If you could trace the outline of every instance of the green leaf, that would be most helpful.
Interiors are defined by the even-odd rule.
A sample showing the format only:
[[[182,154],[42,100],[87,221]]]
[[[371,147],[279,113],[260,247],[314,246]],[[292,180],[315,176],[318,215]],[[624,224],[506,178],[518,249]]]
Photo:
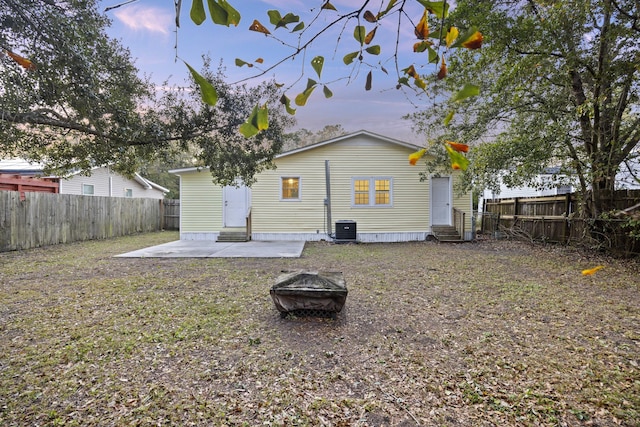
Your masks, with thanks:
[[[202,24],[206,18],[206,14],[205,13],[203,0],[192,0],[192,6],[190,12],[190,17],[193,22],[197,25]]]
[[[295,104],[299,106],[304,106],[306,103],[308,99],[314,90],[316,86],[316,85],[315,81],[313,85],[310,85],[310,82],[313,82],[313,80],[309,79],[308,85],[304,92],[296,96],[295,100]]]
[[[410,86],[409,83],[408,77],[401,77],[398,79],[398,83],[396,87],[398,89],[400,89],[401,85]]]
[[[343,61],[345,64],[346,65],[350,65],[359,54],[360,53],[356,51],[348,54],[344,56]]]
[[[366,30],[364,26],[356,26],[354,30],[354,38],[363,46],[364,42],[366,35]]]
[[[212,19],[215,24],[229,26],[232,24],[236,26],[239,24],[241,18],[239,12],[232,7],[226,0],[207,0],[210,13]]]
[[[301,22],[295,26],[292,31],[293,32],[301,31],[305,26],[304,22]]]
[[[305,91],[307,91],[313,88],[317,85],[317,83],[316,81],[312,79],[308,79],[307,85]]]
[[[245,138],[249,138],[255,135],[261,131],[268,129],[268,111],[266,103],[265,105],[261,107],[256,105],[253,109],[251,114],[247,121],[240,126],[239,131]]]
[[[455,111],[453,110],[448,113],[443,122],[444,125],[447,127],[453,118],[455,114]]]
[[[372,87],[372,73],[370,70],[368,74],[367,74],[365,86],[365,90],[369,91]]]
[[[323,87],[323,92],[326,99],[331,98],[333,95],[332,91],[325,85]]]
[[[431,13],[435,14],[439,18],[445,18],[448,16],[449,6],[449,1],[443,1],[435,2],[423,0],[416,0],[421,4]]]
[[[239,127],[239,131],[245,138],[249,138],[259,133],[259,130],[249,122],[245,122]]]
[[[452,97],[451,101],[454,102],[460,101],[471,97],[479,95],[480,91],[480,87],[472,84],[467,83],[463,88]]]
[[[270,23],[275,26],[275,30],[281,27],[286,27],[289,23],[299,22],[300,17],[291,13],[287,13],[283,18],[280,14],[278,10],[269,10],[267,13],[270,19]]]
[[[467,169],[469,164],[469,160],[462,154],[456,151],[449,146],[445,144],[445,148],[450,158],[451,162],[452,168],[457,169],[463,170],[463,171]]]
[[[219,4],[223,7],[228,14],[228,21],[227,26],[231,24],[235,25],[233,26],[238,26],[240,22],[241,18],[241,16],[239,12],[235,9],[225,0],[219,0]]]
[[[365,49],[366,51],[367,52],[373,55],[379,55],[381,51],[381,49],[379,45],[373,45],[375,46],[371,46]]]
[[[300,20],[300,17],[291,13],[287,13],[282,19],[282,26],[285,26],[292,23],[301,21]]]
[[[321,73],[323,68],[324,61],[324,57],[320,56],[316,56],[316,57],[312,59],[311,64],[313,68],[316,72],[319,78],[321,77]]]
[[[202,100],[208,105],[213,106],[217,103],[218,97],[217,92],[213,85],[203,77],[193,68],[187,63],[183,61],[188,68],[195,81],[198,85],[200,87]]]
[[[295,115],[296,111],[295,109],[291,107],[291,102],[289,98],[285,95],[283,94],[281,98],[280,97],[280,102],[284,105],[286,110],[288,114],[293,115]]]
[[[279,11],[277,10],[268,10],[267,13],[269,17],[270,21],[270,23],[278,28],[278,25],[282,19],[282,17]]]
[[[430,46],[426,49],[428,50],[429,62],[430,63],[438,63],[439,61],[439,56],[437,52],[431,47]]]
[[[414,47],[414,52],[419,53],[421,53],[425,51],[430,45],[430,43],[426,41],[422,41],[420,42],[415,44]]]
[[[238,58],[236,58],[235,61],[235,65],[239,67],[246,65],[250,68],[254,66],[253,65],[252,63],[249,63]]]
[[[268,129],[269,125],[268,118],[268,108],[266,104],[264,106],[260,107],[257,109],[257,113],[254,126],[255,125],[260,131]]]
[[[389,2],[387,5],[387,6],[384,11],[382,11],[377,14],[377,18],[379,19],[386,14],[392,9],[396,2],[396,0],[389,0]]]

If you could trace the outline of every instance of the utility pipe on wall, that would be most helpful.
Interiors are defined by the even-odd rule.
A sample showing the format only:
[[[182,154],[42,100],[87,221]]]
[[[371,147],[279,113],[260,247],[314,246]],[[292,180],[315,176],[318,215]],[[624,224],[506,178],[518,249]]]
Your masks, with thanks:
[[[331,199],[330,176],[330,165],[329,160],[325,160],[325,169],[326,191],[326,197],[324,203],[326,207],[327,213],[327,225],[328,235],[331,237],[333,233],[332,230],[331,204]]]

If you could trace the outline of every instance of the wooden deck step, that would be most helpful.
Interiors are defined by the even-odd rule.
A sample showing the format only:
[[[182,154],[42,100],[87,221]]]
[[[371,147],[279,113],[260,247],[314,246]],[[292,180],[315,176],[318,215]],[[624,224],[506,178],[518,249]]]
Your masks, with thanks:
[[[463,242],[462,238],[456,229],[452,226],[442,225],[432,226],[432,231],[436,239],[441,242]]]

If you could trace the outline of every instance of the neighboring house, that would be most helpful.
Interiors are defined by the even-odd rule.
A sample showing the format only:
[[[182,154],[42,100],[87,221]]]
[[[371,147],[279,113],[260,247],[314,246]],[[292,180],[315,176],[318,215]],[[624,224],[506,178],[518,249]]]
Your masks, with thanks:
[[[361,131],[279,154],[274,161],[278,169],[261,172],[252,188],[215,186],[208,169],[189,168],[170,171],[180,176],[181,212],[181,240],[216,240],[223,229],[248,226],[251,238],[255,240],[303,240],[307,241],[328,240],[335,237],[335,225],[353,224],[359,242],[389,242],[423,240],[433,233],[433,226],[453,224],[453,208],[465,213],[464,240],[472,240],[471,230],[472,204],[471,195],[455,196],[453,190],[453,181],[459,179],[460,174],[444,175],[421,182],[419,175],[422,168],[409,166],[408,155],[421,148],[411,144],[365,131]]]
[[[137,173],[130,179],[119,174],[106,167],[98,167],[91,170],[91,176],[86,176],[79,173],[74,173],[66,177],[59,177],[59,193],[66,194],[101,196],[117,197],[162,199],[169,190],[144,178]],[[27,176],[43,176],[43,165],[29,163],[22,160],[0,160],[0,173]]]
[[[560,168],[555,167],[545,168],[543,173],[538,175],[535,180],[536,185],[526,185],[514,188],[509,188],[501,182],[499,191],[494,191],[487,189],[484,190],[480,198],[478,207],[480,213],[482,212],[484,200],[499,199],[505,199],[529,197],[538,197],[562,195],[572,193],[577,189],[572,185],[568,185],[566,175],[560,174]],[[627,163],[623,163],[619,172],[616,176],[616,189],[636,189],[640,188],[640,182],[638,182],[636,177],[640,176],[640,166],[637,161],[632,161]]]

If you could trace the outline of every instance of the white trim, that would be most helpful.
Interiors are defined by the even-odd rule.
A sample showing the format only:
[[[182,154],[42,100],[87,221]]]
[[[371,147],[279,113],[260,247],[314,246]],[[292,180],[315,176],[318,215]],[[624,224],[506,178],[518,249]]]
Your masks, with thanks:
[[[429,180],[430,202],[429,216],[429,220],[430,226],[437,225],[452,225],[452,215],[451,211],[453,204],[453,192],[452,190],[453,178],[450,174],[446,176],[431,176]],[[433,221],[434,213],[433,204],[433,179],[441,179],[443,178],[448,179],[448,201],[447,222],[442,224],[435,224]]]
[[[393,207],[393,177],[389,176],[353,176],[351,179],[351,207],[359,209],[374,208],[389,208]],[[355,204],[355,180],[369,180],[369,204]],[[375,202],[376,198],[375,181],[389,180],[389,204],[376,204]]]
[[[281,175],[279,181],[279,200],[282,202],[298,202],[302,200],[302,177],[299,175]],[[298,198],[283,198],[283,179],[298,179]]]
[[[81,186],[81,194],[84,195],[92,196],[95,195],[95,185],[93,184],[88,184],[82,183]],[[91,193],[86,193],[85,191],[85,187],[91,187]]]

